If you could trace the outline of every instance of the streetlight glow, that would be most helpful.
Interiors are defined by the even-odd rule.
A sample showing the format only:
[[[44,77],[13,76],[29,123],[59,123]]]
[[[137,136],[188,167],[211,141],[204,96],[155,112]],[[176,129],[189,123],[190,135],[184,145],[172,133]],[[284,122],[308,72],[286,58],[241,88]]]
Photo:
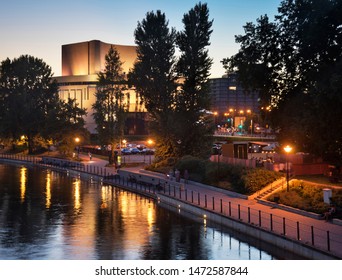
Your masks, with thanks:
[[[288,145],[284,147],[284,150],[287,154],[291,152],[292,151],[292,147]]]
[[[284,147],[284,151],[286,152],[286,175],[287,189],[287,193],[289,190],[289,170],[288,155],[292,150],[292,147],[288,145]]]

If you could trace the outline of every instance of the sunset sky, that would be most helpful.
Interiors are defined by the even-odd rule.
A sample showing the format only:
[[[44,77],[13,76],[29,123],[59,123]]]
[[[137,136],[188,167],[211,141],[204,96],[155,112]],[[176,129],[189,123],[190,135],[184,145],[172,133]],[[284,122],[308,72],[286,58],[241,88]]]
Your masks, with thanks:
[[[55,76],[61,75],[61,45],[92,40],[98,40],[108,43],[123,45],[134,45],[134,31],[138,22],[145,18],[146,12],[160,10],[165,13],[171,27],[175,27],[177,31],[183,30],[182,17],[200,1],[193,0],[169,0],[165,1],[149,0],[126,0],[122,1],[112,0],[29,0],[0,0],[1,6],[0,29],[0,61],[8,57],[12,59],[26,53],[42,59],[51,66]],[[272,20],[282,0],[208,0],[201,3],[208,3],[210,19],[214,19],[209,55],[215,60],[211,73],[211,78],[220,77],[225,73],[220,61],[224,58],[235,54],[239,47],[235,42],[234,35],[243,34],[243,25],[247,22],[254,22],[261,15],[267,14]]]

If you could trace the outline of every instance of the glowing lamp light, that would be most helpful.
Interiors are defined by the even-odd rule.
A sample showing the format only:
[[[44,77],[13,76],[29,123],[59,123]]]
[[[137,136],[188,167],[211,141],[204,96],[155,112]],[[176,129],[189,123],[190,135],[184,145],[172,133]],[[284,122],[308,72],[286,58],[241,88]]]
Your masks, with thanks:
[[[289,164],[287,156],[286,157],[286,172],[287,192],[289,192]],[[288,145],[284,147],[284,151],[288,154],[292,151],[292,147]]]
[[[284,151],[287,153],[290,153],[292,151],[292,147],[288,145],[284,147]]]

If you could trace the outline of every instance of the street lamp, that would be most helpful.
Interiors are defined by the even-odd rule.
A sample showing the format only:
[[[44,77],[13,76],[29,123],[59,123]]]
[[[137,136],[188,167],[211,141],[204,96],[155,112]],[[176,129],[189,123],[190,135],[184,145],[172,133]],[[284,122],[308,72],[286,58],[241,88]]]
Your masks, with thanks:
[[[79,158],[80,146],[79,148],[80,139],[81,138],[77,137],[74,139],[77,146],[76,145],[77,153],[77,160]]]
[[[289,169],[288,154],[292,151],[292,147],[288,145],[284,147],[284,151],[286,152],[286,175],[287,189],[287,193],[289,190]]]
[[[215,132],[215,134],[217,130],[217,126],[218,120],[217,122],[218,113],[216,110],[214,113],[213,111],[214,120]]]
[[[151,156],[152,150],[152,144],[155,142],[151,139],[148,139],[147,142],[149,149],[151,149],[151,151],[149,151],[149,162],[151,165],[152,161],[152,154]]]

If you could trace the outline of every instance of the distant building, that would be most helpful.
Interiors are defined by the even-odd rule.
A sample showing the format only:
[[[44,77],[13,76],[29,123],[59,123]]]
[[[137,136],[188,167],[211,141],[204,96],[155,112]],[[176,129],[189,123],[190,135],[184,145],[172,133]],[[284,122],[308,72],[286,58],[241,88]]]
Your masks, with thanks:
[[[120,59],[123,63],[122,68],[126,74],[132,68],[137,55],[135,46],[128,46],[109,44],[96,40],[91,41],[64,45],[62,47],[62,76],[56,77],[59,87],[60,98],[66,100],[69,98],[75,98],[79,107],[87,109],[87,116],[85,117],[86,127],[91,133],[96,133],[96,125],[92,116],[93,111],[92,106],[95,102],[95,96],[97,80],[97,74],[105,68],[105,56],[108,52],[111,46],[114,46],[120,54]],[[129,90],[130,95],[129,104],[129,115],[126,124],[125,134],[147,134],[146,123],[147,114],[145,108],[140,101],[138,94],[133,90]]]
[[[215,120],[216,124],[226,125],[236,127],[244,122],[246,118],[250,113],[254,115],[259,113],[258,94],[255,92],[247,92],[237,83],[237,74],[230,74],[224,76],[221,78],[216,78],[210,79],[210,92],[212,105],[211,108],[215,115]]]

